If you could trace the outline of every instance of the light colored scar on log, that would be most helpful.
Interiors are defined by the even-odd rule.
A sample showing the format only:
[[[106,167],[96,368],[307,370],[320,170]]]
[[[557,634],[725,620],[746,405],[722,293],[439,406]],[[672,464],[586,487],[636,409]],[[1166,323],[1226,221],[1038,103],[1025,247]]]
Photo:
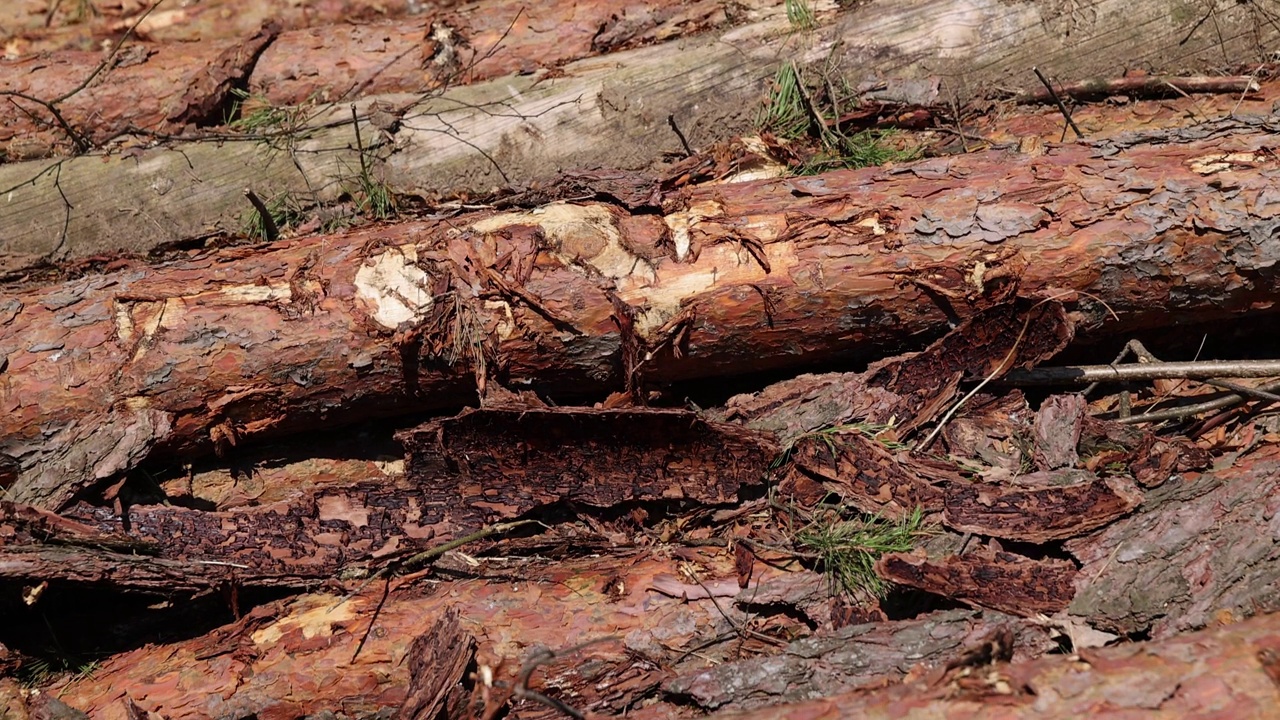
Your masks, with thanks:
[[[190,295],[179,295],[167,298],[141,299],[125,297],[113,299],[113,305],[116,335],[120,342],[127,343],[134,340],[136,333],[142,333],[135,343],[135,350],[129,362],[137,361],[152,344],[153,339],[159,330],[178,327],[182,319],[182,312],[188,302],[217,296],[220,305],[228,306],[243,305],[253,305],[269,302],[289,303],[292,298],[292,291],[288,283],[269,285],[250,284],[232,285]]]

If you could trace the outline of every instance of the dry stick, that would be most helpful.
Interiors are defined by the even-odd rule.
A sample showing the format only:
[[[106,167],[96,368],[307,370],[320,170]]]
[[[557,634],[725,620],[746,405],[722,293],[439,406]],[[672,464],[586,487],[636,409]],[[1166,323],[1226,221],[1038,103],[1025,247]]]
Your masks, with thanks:
[[[1075,123],[1065,105],[1054,90],[1047,78],[1039,71],[1038,67],[1033,66],[1032,70],[1046,88],[1055,103],[1068,124],[1075,132],[1079,138],[1084,138],[1084,134]],[[1064,140],[1065,138],[1065,129],[1064,131]]]
[[[265,239],[269,242],[273,242],[277,240],[279,236],[279,229],[269,210],[260,198],[250,189],[246,188],[243,192],[245,196],[253,206],[257,212],[262,222],[263,232]]]
[[[667,118],[667,122],[678,138],[685,152],[685,157],[690,157],[695,154],[685,136],[677,125],[673,114],[669,114]]]
[[[1238,404],[1245,401],[1245,397],[1233,393],[1221,397],[1217,399],[1160,411],[1156,411],[1127,418],[1119,418],[1115,421],[1124,424],[1134,424],[1144,422],[1154,422],[1180,419],[1217,410],[1221,410]],[[1269,393],[1280,391],[1280,380],[1262,384],[1254,389]]]
[[[1025,385],[1080,384],[1101,381],[1172,379],[1209,380],[1223,377],[1246,378],[1256,378],[1280,376],[1280,360],[1240,360],[1228,361],[1155,362],[1112,365],[1041,367],[1029,370],[1013,370],[1000,379],[1001,383]]]
[[[357,112],[356,106],[353,102],[350,107],[355,135],[356,145],[360,166],[362,179],[368,179],[366,160],[364,156],[364,149],[361,137],[359,125],[359,118]]]

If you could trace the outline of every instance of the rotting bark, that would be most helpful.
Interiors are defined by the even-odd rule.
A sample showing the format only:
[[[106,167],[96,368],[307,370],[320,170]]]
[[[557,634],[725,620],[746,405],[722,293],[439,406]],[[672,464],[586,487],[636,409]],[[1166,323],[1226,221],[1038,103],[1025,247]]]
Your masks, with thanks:
[[[515,517],[537,506],[563,502],[602,507],[643,500],[688,500],[704,504],[736,503],[741,488],[762,484],[767,466],[781,449],[769,435],[732,425],[709,423],[693,412],[681,410],[598,410],[583,408],[516,408],[508,410],[484,409],[433,422],[397,435],[407,450],[406,477],[426,487],[439,487],[439,497],[430,497],[423,504],[459,523],[477,523]]]
[[[923,552],[916,554],[894,553],[885,555],[876,562],[876,575],[897,584],[920,589],[977,606],[1025,617],[1053,614],[1066,608],[1075,593],[1072,583],[1076,576],[1076,568],[1070,561],[1048,558],[1036,560],[994,548],[980,547],[969,550],[965,555],[953,555],[941,558],[928,558]]]
[[[637,391],[644,385],[883,355],[984,309],[1010,293],[1074,301],[1080,331],[1093,336],[1239,316],[1273,304],[1280,206],[1271,193],[1277,175],[1268,123],[1254,118],[1065,147],[1035,158],[995,152],[813,177],[683,189],[660,195],[663,213],[625,211],[606,202],[558,203],[527,211],[479,213],[283,242],[265,250],[229,250],[148,270],[133,268],[11,294],[0,306],[0,438],[0,475],[17,501],[56,508],[85,486],[112,478],[150,454],[231,449],[243,439],[305,430],[320,424],[464,403],[491,384],[549,392]]]
[[[11,503],[0,504],[0,578],[112,583],[122,589],[162,591],[167,578],[173,591],[213,587],[228,581],[244,586],[312,587],[329,578],[356,570],[368,574],[377,563],[436,546],[495,523],[559,503],[604,508],[631,502],[682,500],[709,505],[737,502],[741,488],[759,485],[779,447],[766,435],[735,426],[707,423],[692,412],[676,410],[529,409],[478,410],[401,434],[409,455],[404,477],[328,485],[285,501],[216,513],[176,506],[133,505],[119,517],[115,511],[78,504],[63,517]],[[140,552],[151,557],[129,557],[128,552]]]
[[[374,109],[374,98],[359,103],[362,115],[393,130],[390,143],[365,154],[379,179],[394,192],[427,197],[483,194],[503,185],[522,186],[567,168],[605,165],[635,169],[651,165],[659,151],[683,152],[665,119],[671,114],[696,148],[739,133],[753,124],[780,62],[791,57],[820,60],[833,81],[855,88],[890,77],[941,77],[934,96],[966,98],[993,87],[1026,88],[1035,83],[1027,68],[1038,64],[1062,81],[1103,74],[1139,61],[1163,70],[1201,69],[1200,53],[1247,59],[1255,43],[1273,42],[1276,28],[1258,24],[1244,4],[1215,11],[1214,34],[1198,26],[1191,14],[1170,12],[1165,3],[1103,0],[1081,13],[1065,13],[1053,5],[990,6],[957,20],[948,0],[917,0],[911,3],[865,3],[832,15],[829,4],[813,4],[819,25],[814,32],[792,33],[782,2],[760,7],[749,25],[703,38],[628,51],[565,65],[559,77],[515,76],[468,88],[454,88],[420,106],[406,107],[416,96],[377,97],[380,108],[405,109],[403,116]],[[350,109],[343,103],[313,118],[321,129],[295,142],[277,142],[269,153],[259,143],[191,144],[131,151],[124,157],[39,161],[0,168],[0,187],[7,200],[0,233],[8,241],[3,267],[16,270],[46,261],[126,252],[144,253],[158,246],[240,230],[249,211],[240,191],[250,185],[263,197],[282,195],[328,204],[353,185],[361,154],[350,124]],[[956,148],[984,143],[981,132],[966,139],[962,129]],[[1246,105],[1265,113],[1271,99],[1263,98]],[[362,135],[381,138],[381,130],[367,124]],[[1189,112],[1202,113],[1199,98]],[[878,103],[875,91],[862,98]]]

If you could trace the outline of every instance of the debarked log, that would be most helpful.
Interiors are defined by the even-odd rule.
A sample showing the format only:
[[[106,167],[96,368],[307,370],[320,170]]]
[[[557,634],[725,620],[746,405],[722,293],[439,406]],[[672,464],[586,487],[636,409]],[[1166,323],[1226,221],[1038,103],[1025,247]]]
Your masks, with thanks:
[[[1280,221],[1274,120],[1255,117],[1056,148],[1039,157],[989,152],[891,167],[673,191],[631,211],[606,202],[556,203],[531,210],[479,212],[288,241],[267,248],[229,250],[149,269],[132,268],[17,292],[0,300],[0,479],[17,501],[55,509],[83,487],[121,474],[154,452],[230,451],[244,439],[420,409],[459,406],[498,386],[588,396],[670,382],[873,357],[911,346],[1013,293],[1070,302],[1079,317],[1077,336],[1235,317],[1274,306]]]

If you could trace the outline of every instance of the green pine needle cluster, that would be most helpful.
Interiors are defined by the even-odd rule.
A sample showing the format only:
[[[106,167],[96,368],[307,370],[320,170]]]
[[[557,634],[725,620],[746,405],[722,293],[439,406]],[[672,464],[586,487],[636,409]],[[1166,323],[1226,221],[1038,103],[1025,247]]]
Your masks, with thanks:
[[[855,595],[866,594],[883,598],[891,586],[876,574],[874,568],[875,563],[883,554],[910,551],[919,537],[929,532],[923,525],[923,510],[919,507],[897,523],[876,516],[845,519],[838,513],[827,513],[825,517],[815,520],[796,534],[795,543],[801,549],[816,556],[823,571],[830,577],[833,588]]]

